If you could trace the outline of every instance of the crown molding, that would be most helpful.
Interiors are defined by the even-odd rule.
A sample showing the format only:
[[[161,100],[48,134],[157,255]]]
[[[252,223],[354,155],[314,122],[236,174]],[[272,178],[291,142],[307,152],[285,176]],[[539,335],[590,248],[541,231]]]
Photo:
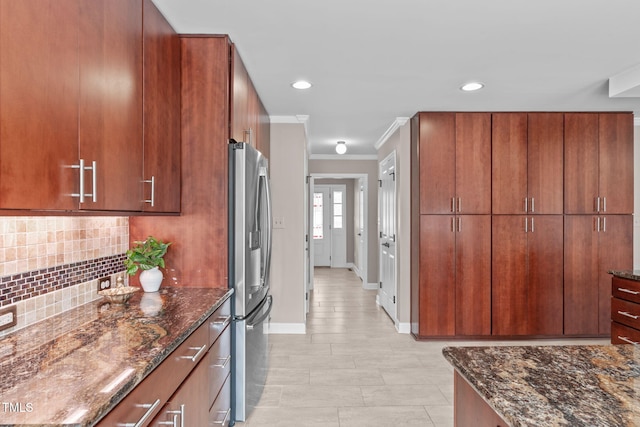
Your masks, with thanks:
[[[378,150],[382,147],[398,128],[405,125],[409,119],[409,117],[397,117],[395,120],[380,138],[374,145],[375,149]]]

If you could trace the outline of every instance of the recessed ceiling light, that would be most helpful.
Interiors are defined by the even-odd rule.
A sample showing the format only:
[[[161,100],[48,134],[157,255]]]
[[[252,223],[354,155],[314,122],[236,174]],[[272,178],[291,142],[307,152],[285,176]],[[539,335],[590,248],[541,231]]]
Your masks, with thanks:
[[[292,83],[292,87],[296,88],[297,89],[308,89],[313,85],[307,81],[302,80]]]
[[[479,82],[471,82],[463,85],[460,89],[464,91],[475,91],[480,89],[484,87],[484,84]]]

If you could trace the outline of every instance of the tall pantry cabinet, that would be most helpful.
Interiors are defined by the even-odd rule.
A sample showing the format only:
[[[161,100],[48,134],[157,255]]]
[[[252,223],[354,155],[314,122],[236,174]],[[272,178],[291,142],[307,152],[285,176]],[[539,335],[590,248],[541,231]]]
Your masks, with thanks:
[[[633,116],[629,113],[459,113],[421,112],[412,118],[412,197],[411,218],[412,236],[418,240],[411,251],[411,331],[416,338],[462,336],[604,336],[610,333],[610,269],[631,269],[632,265]],[[488,205],[481,207],[464,196],[460,167],[467,158],[473,162],[465,167],[470,188],[487,197]],[[486,124],[473,128],[471,117]],[[479,143],[465,146],[461,142],[473,140]]]

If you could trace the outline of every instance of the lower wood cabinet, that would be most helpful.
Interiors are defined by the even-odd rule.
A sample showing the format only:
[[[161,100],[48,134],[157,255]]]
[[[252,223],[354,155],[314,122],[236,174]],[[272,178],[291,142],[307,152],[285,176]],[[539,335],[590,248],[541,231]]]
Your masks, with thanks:
[[[614,276],[611,280],[611,344],[640,344],[640,282]]]
[[[170,425],[176,427],[216,425],[228,425],[230,410],[230,367],[231,355],[230,332],[230,300],[228,300],[219,308],[175,350],[98,423],[99,427],[128,425],[141,427],[150,425],[157,426]],[[227,414],[222,424],[217,422],[211,423],[211,411],[215,412],[216,421],[221,412]]]

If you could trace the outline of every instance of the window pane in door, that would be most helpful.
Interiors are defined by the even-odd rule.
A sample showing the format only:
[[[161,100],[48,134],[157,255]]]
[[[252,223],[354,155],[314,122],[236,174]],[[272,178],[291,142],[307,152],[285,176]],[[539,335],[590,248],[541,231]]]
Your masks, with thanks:
[[[323,232],[323,193],[314,193],[313,206],[313,239],[324,239]]]
[[[341,229],[343,226],[343,201],[342,203],[343,197],[343,191],[333,191],[333,225],[335,229]]]

